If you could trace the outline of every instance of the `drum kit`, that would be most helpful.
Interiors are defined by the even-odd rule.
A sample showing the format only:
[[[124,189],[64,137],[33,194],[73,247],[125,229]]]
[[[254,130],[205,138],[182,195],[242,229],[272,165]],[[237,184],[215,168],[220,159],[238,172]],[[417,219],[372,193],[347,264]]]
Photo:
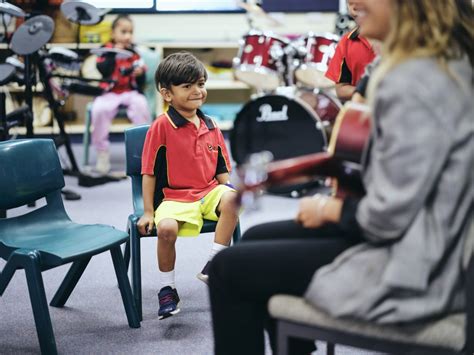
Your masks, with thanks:
[[[325,77],[329,62],[333,56],[339,37],[329,33],[309,33],[293,40],[268,32],[252,29],[241,40],[237,56],[233,61],[234,77],[254,88],[257,92],[250,101],[244,105],[236,117],[230,139],[232,155],[238,166],[245,164],[253,153],[268,151],[272,154],[274,160],[278,160],[325,151],[336,118],[342,105],[334,94],[334,83]],[[299,195],[304,192],[297,185],[283,190],[283,194]]]
[[[32,103],[33,96],[32,87],[39,82],[43,87],[43,95],[52,111],[60,133],[53,137],[57,147],[64,146],[70,163],[70,168],[63,171],[68,174],[78,177],[80,186],[92,186],[118,180],[114,177],[85,175],[80,170],[76,161],[69,136],[65,128],[66,115],[61,108],[70,94],[75,93],[92,96],[96,96],[102,94],[107,86],[111,87],[114,82],[98,79],[90,79],[82,77],[80,71],[81,59],[77,52],[61,47],[52,47],[47,50],[45,46],[52,37],[54,29],[54,22],[50,17],[43,15],[29,17],[22,9],[7,3],[0,3],[0,14],[28,18],[22,25],[17,28],[10,40],[10,48],[16,55],[6,59],[5,63],[0,64],[0,87],[14,82],[24,87],[25,106],[6,115],[5,108],[5,93],[0,91],[0,141],[12,138],[9,131],[14,127],[25,125],[27,138],[34,138]],[[63,13],[69,20],[82,25],[96,24],[102,20],[104,14],[89,4],[79,0],[67,0],[60,6]],[[125,58],[132,56],[131,52],[121,50],[112,54]],[[68,190],[65,194],[66,199],[78,199],[80,196]],[[114,50],[107,49],[97,50],[97,55],[103,55]]]
[[[329,62],[334,55],[339,36],[329,33],[311,33],[292,39],[269,32],[252,29],[241,39],[237,56],[233,60],[234,75],[236,79],[245,83],[254,88],[256,93],[243,107],[236,117],[230,139],[232,156],[239,167],[248,164],[248,159],[255,153],[266,151],[272,154],[274,160],[292,158],[308,154],[326,151],[329,138],[341,105],[334,93],[334,83],[325,77]],[[308,184],[304,186],[291,186],[271,192],[298,196],[304,194]],[[250,14],[253,8],[241,6]],[[259,7],[258,13],[262,17],[263,10]],[[317,181],[311,185],[319,185]]]

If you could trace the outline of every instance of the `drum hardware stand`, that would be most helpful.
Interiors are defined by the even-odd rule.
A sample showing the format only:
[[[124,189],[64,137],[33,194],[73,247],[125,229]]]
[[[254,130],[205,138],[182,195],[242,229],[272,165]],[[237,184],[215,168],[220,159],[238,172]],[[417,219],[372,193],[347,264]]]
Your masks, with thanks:
[[[69,135],[66,131],[64,123],[66,119],[60,108],[64,105],[64,100],[59,99],[55,99],[52,87],[50,83],[51,78],[69,79],[73,82],[70,85],[72,91],[74,80],[80,83],[87,82],[93,82],[102,81],[104,80],[82,78],[66,75],[53,74],[47,70],[48,63],[45,61],[48,59],[48,55],[43,52],[40,56],[39,64],[38,68],[40,81],[43,85],[44,89],[44,95],[48,103],[52,110],[60,131],[59,136],[55,137],[55,143],[57,147],[64,145],[71,165],[71,169],[65,169],[64,174],[78,177],[78,182],[80,186],[90,187],[100,185],[109,182],[122,180],[111,176],[93,176],[82,173],[79,168],[73,152]]]
[[[254,19],[254,15],[261,14],[263,11],[261,7],[262,7],[262,0],[243,0],[237,4],[239,6],[246,11],[246,19],[250,30],[255,30],[259,29],[255,26]]]
[[[22,85],[22,81],[16,73],[16,67],[7,63],[0,64],[0,86],[2,86],[0,93],[0,142],[9,139],[9,130],[13,127],[23,125],[29,118],[30,111],[28,106],[23,106],[15,110],[8,114],[6,112],[6,95],[3,86],[11,82],[16,82]]]

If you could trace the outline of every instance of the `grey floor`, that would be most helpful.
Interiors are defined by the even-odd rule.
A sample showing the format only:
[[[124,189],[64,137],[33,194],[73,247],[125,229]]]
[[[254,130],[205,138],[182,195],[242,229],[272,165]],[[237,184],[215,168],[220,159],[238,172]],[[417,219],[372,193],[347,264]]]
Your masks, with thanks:
[[[180,238],[177,243],[177,262],[176,266],[177,284],[182,300],[181,313],[160,322],[157,317],[157,302],[158,276],[155,252],[155,238],[146,238],[142,240],[143,321],[139,329],[128,328],[109,254],[102,254],[93,258],[65,307],[60,309],[49,307],[59,352],[65,354],[213,354],[213,342],[207,291],[206,286],[194,277],[207,259],[213,236],[208,233],[195,238]],[[0,354],[32,354],[39,353],[37,338],[24,274],[21,270],[16,275],[0,300]],[[90,188],[79,188],[75,178],[66,177],[67,187],[83,195],[81,201],[65,201],[66,209],[73,220],[80,223],[100,223],[109,224],[123,230],[131,207],[130,180],[124,180]],[[241,217],[241,226],[243,231],[256,224],[267,221],[291,218],[297,209],[297,200],[279,197],[264,196],[260,198],[256,207],[244,211]],[[61,267],[42,273],[49,301],[67,271],[67,267]],[[123,170],[123,144],[115,143],[112,150],[112,162],[115,170]],[[337,354],[369,354],[354,349],[338,347]],[[10,212],[9,216],[25,213],[31,209],[24,207]],[[324,354],[324,344],[318,344],[318,354]],[[75,146],[77,157],[81,157],[81,146]],[[0,260],[0,271],[6,262]]]

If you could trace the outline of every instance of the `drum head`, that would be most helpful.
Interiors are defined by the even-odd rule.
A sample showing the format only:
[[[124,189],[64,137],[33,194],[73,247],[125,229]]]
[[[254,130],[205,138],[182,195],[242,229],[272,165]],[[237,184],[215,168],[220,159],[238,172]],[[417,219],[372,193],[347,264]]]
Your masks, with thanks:
[[[323,151],[327,143],[326,136],[317,116],[304,102],[279,95],[270,95],[261,97],[247,103],[237,115],[230,137],[231,150],[233,158],[240,166],[250,154],[266,150],[272,152],[275,160],[279,160]]]
[[[263,90],[272,90],[276,88],[281,84],[281,80],[277,73],[262,67],[250,66],[241,66],[235,70],[235,77],[239,80],[258,89]]]
[[[319,65],[313,62],[308,64],[303,64],[296,69],[295,76],[297,81],[306,85],[310,87],[317,88],[330,88],[335,86],[335,83],[331,80],[325,77],[325,73],[327,69],[327,66]]]
[[[16,70],[14,66],[7,63],[3,63],[1,64],[0,65],[0,85],[6,85],[13,77],[16,72]]]

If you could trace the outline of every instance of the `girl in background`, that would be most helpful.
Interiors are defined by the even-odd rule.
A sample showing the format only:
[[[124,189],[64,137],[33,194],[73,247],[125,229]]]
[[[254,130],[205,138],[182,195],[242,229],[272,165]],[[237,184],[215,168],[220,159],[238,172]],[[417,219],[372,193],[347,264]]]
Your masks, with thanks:
[[[113,88],[95,99],[92,108],[92,122],[93,126],[92,143],[97,153],[96,170],[104,175],[110,171],[109,134],[111,123],[118,111],[120,106],[126,107],[128,118],[135,124],[143,124],[149,122],[150,116],[148,105],[145,96],[139,91],[145,80],[146,68],[132,42],[133,38],[133,21],[126,15],[120,15],[112,22],[112,40],[103,47],[122,49],[131,52],[132,56],[125,59],[117,58],[116,53],[110,52],[97,57],[97,68],[102,75],[104,79],[114,80]]]

